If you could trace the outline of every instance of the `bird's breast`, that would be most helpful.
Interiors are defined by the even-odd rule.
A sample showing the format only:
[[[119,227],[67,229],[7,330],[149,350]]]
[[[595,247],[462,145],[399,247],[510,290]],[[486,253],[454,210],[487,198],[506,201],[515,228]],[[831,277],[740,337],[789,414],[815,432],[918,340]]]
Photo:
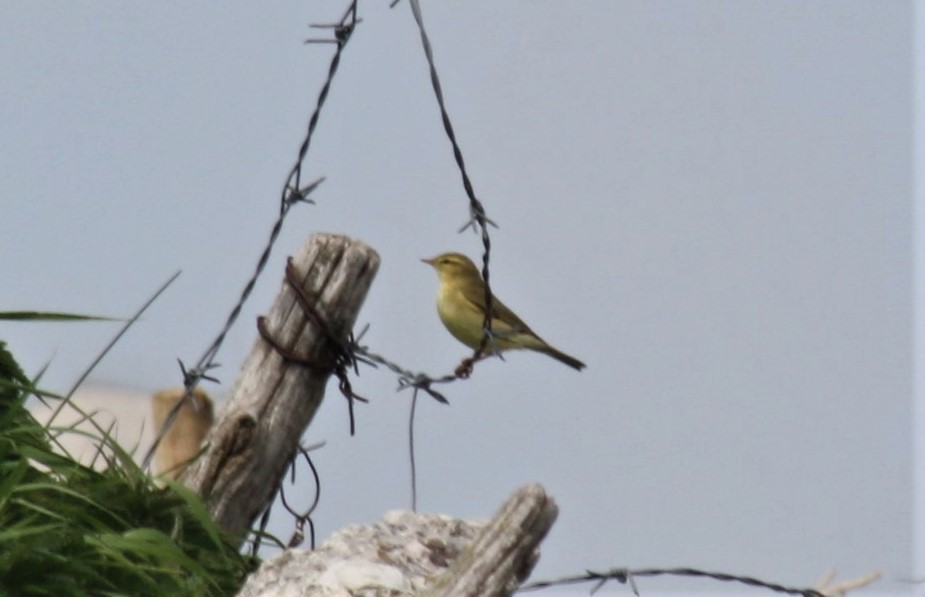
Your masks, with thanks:
[[[437,298],[437,307],[439,316],[444,325],[456,339],[471,348],[477,348],[481,342],[484,317],[482,313],[464,297],[462,293],[456,289],[441,285]]]

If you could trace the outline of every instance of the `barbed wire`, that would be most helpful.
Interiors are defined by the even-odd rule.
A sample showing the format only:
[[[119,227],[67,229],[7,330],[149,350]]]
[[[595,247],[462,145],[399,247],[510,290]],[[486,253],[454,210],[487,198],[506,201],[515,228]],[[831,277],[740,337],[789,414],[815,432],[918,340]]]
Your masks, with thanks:
[[[469,219],[458,232],[462,232],[471,227],[475,231],[480,233],[484,251],[482,257],[482,276],[485,286],[484,298],[486,309],[483,324],[483,336],[479,345],[473,353],[473,361],[478,361],[491,345],[491,354],[500,354],[492,332],[493,298],[490,286],[490,276],[489,265],[491,253],[491,241],[488,229],[489,224],[497,228],[497,224],[487,217],[484,207],[476,195],[469,175],[466,169],[464,158],[445,104],[441,83],[437,72],[431,43],[424,24],[420,6],[418,0],[408,0],[419,31],[423,48],[428,65],[432,85],[439,108],[444,129],[451,144],[455,160],[460,173],[464,189],[469,201]],[[394,0],[389,7],[394,8],[400,0]]]
[[[320,115],[339,65],[342,53],[359,21],[357,17],[357,0],[352,0],[341,19],[336,24],[315,24],[316,28],[333,29],[334,39],[329,41],[337,46],[329,66],[326,79],[321,88],[304,137],[298,151],[297,159],[287,175],[280,197],[279,213],[253,273],[247,282],[219,333],[194,366],[188,370],[181,360],[180,366],[185,392],[183,398],[174,405],[143,460],[143,468],[149,468],[154,454],[166,432],[173,423],[183,405],[191,400],[192,392],[202,380],[218,382],[207,373],[219,365],[215,359],[229,332],[237,320],[257,281],[264,270],[281,231],[285,220],[292,207],[298,203],[315,204],[309,195],[325,180],[323,176],[305,186],[301,183],[303,167]],[[307,44],[319,40],[306,40]]]
[[[471,227],[474,232],[480,233],[483,249],[481,274],[484,282],[484,294],[485,310],[482,339],[470,358],[462,361],[453,374],[434,378],[421,373],[414,373],[356,344],[352,345],[353,353],[362,355],[367,361],[384,365],[399,376],[399,391],[412,388],[412,400],[409,418],[409,458],[411,473],[412,510],[416,511],[417,500],[416,479],[416,465],[414,443],[414,424],[418,392],[423,391],[439,402],[448,404],[446,396],[432,388],[435,384],[451,382],[469,377],[476,362],[487,356],[494,355],[501,356],[492,330],[493,308],[493,296],[490,284],[491,239],[488,230],[488,225],[497,226],[487,215],[483,205],[477,197],[445,103],[442,87],[435,63],[432,46],[426,29],[418,0],[408,0],[419,32],[423,49],[428,65],[431,82],[445,132],[451,146],[469,204],[469,220],[459,229],[460,233]],[[389,8],[394,8],[401,0],[393,0]]]
[[[348,400],[351,436],[355,433],[354,402],[366,400],[353,391],[348,375],[349,369],[359,376],[359,362],[374,367],[381,365],[398,376],[398,391],[412,389],[411,415],[409,422],[409,440],[412,482],[412,507],[415,511],[417,502],[414,439],[414,420],[419,392],[423,391],[441,404],[449,404],[448,398],[433,387],[469,377],[475,363],[487,357],[500,356],[492,326],[493,300],[490,283],[491,240],[487,226],[497,226],[487,215],[483,205],[477,197],[446,107],[429,37],[425,28],[418,0],[408,0],[419,31],[444,129],[449,140],[469,203],[469,219],[457,232],[463,232],[470,228],[481,237],[483,250],[481,274],[485,285],[485,314],[482,339],[470,358],[464,359],[454,373],[435,377],[408,369],[372,351],[360,343],[370,326],[365,326],[358,335],[349,334],[344,339],[334,332],[309,299],[293,281],[291,259],[288,265],[286,278],[292,288],[303,311],[326,337],[332,358],[329,364],[312,363],[291,354],[285,354],[268,333],[263,318],[258,319],[258,331],[284,358],[317,368],[326,368],[339,378],[340,391]],[[280,199],[280,211],[257,265],[219,334],[194,366],[189,369],[179,361],[186,394],[172,409],[144,461],[147,468],[154,452],[182,405],[201,381],[219,381],[207,374],[219,365],[215,358],[265,267],[290,209],[297,203],[314,203],[310,196],[325,179],[321,178],[302,186],[303,164],[344,48],[360,20],[357,16],[358,0],[353,0],[339,22],[334,24],[312,24],[313,28],[333,30],[334,39],[307,39],[305,43],[331,43],[337,46],[295,163],[288,173]],[[617,568],[604,572],[588,571],[582,575],[525,584],[518,591],[532,591],[551,587],[593,582],[592,594],[613,580],[630,586],[636,596],[640,595],[635,578],[662,575],[702,577],[772,590],[779,593],[809,597],[826,597],[825,593],[812,589],[794,588],[750,577],[688,568]],[[295,530],[286,547],[295,547],[303,543],[307,524],[312,550],[315,546],[315,527],[311,517],[320,500],[320,476],[308,453],[312,449],[299,446],[288,463],[291,484],[295,482],[297,458],[302,455],[308,464],[315,483],[315,493],[311,505],[304,511],[295,510],[287,500],[282,479],[276,491],[284,508],[295,518]],[[261,533],[256,536],[252,552],[255,556],[260,544],[260,537],[268,522],[274,499],[263,513],[261,520]],[[397,5],[400,0],[393,0],[391,7]]]
[[[481,274],[485,284],[485,314],[482,340],[470,358],[464,359],[454,373],[436,377],[411,371],[361,345],[361,340],[368,326],[355,339],[351,333],[346,339],[338,337],[296,283],[291,259],[287,267],[287,281],[295,293],[301,309],[327,339],[331,358],[330,363],[317,363],[286,351],[274,341],[263,318],[258,318],[258,332],[284,359],[317,369],[326,369],[338,377],[341,393],[348,399],[350,434],[355,435],[354,404],[356,400],[367,401],[353,391],[348,375],[350,368],[359,376],[359,362],[375,367],[381,364],[398,375],[398,392],[410,388],[413,393],[409,437],[412,466],[412,503],[416,509],[416,492],[413,437],[414,407],[419,390],[441,403],[448,404],[447,398],[433,387],[469,377],[475,363],[489,356],[500,355],[492,328],[493,300],[490,284],[491,241],[488,226],[497,226],[487,215],[483,205],[476,195],[447,109],[428,34],[425,28],[418,0],[408,0],[418,27],[444,129],[452,147],[453,153],[469,203],[469,219],[458,231],[463,232],[470,227],[481,236],[483,249]],[[193,367],[189,368],[178,358],[185,390],[184,397],[175,404],[145,457],[143,466],[147,468],[166,431],[173,423],[180,409],[201,381],[219,381],[208,373],[219,366],[215,359],[228,333],[237,320],[259,277],[264,271],[288,213],[296,203],[315,203],[309,195],[324,181],[323,177],[303,186],[302,181],[303,165],[344,49],[358,23],[358,0],[352,0],[338,23],[312,24],[312,28],[333,30],[333,39],[306,39],[305,44],[328,43],[337,45],[326,79],[320,91],[296,160],[286,178],[280,198],[280,211],[256,267],[218,335]],[[307,521],[313,535],[313,525],[309,517],[296,516],[297,526],[293,540],[301,541],[302,528]],[[296,515],[286,503],[281,483],[277,492],[286,508]],[[262,516],[261,528],[265,528],[270,512],[269,507]],[[314,478],[319,482],[317,472],[309,461]],[[255,554],[259,544],[259,538],[253,546]]]
[[[286,361],[316,370],[329,372],[339,379],[339,389],[348,402],[349,419],[351,436],[355,434],[354,401],[367,402],[367,399],[354,392],[347,373],[348,369],[352,369],[359,375],[357,358],[350,348],[350,338],[345,342],[330,326],[327,321],[317,310],[311,297],[307,296],[301,285],[302,276],[296,269],[290,256],[285,272],[285,281],[293,292],[297,302],[302,311],[313,323],[327,340],[328,360],[323,362],[319,359],[314,359],[306,355],[300,355],[286,348],[277,342],[266,326],[266,319],[262,316],[257,319],[257,326],[260,336]]]
[[[360,344],[363,337],[370,328],[368,323],[356,337],[348,338],[346,348],[354,357],[359,362],[375,367],[382,365],[398,376],[398,386],[395,391],[401,391],[409,389],[423,391],[442,404],[449,404],[448,399],[441,393],[434,389],[432,385],[450,383],[462,378],[458,373],[448,374],[437,377],[432,377],[424,373],[417,373],[405,368],[381,355],[370,351],[368,347]]]
[[[647,568],[639,569],[617,568],[604,572],[587,571],[584,575],[571,576],[549,581],[540,581],[526,584],[519,587],[518,592],[525,592],[560,586],[564,586],[591,582],[595,583],[589,594],[593,594],[609,581],[614,580],[623,584],[628,584],[635,595],[639,597],[640,593],[635,581],[635,577],[666,575],[698,577],[705,577],[724,582],[734,582],[750,586],[768,589],[779,593],[809,597],[827,597],[825,593],[809,588],[796,588],[765,581],[751,577],[682,567],[680,568]]]
[[[422,390],[441,403],[449,403],[445,396],[432,387],[436,384],[447,383],[469,376],[474,363],[485,357],[489,341],[492,347],[491,354],[498,354],[491,329],[492,299],[489,270],[491,243],[487,227],[496,224],[487,217],[483,206],[476,196],[446,107],[430,44],[417,0],[411,0],[413,12],[420,31],[434,89],[446,133],[451,143],[454,155],[469,202],[470,219],[459,231],[471,228],[480,230],[484,250],[482,272],[485,283],[486,312],[482,342],[469,359],[465,359],[455,373],[437,377],[412,372],[358,344],[365,330],[355,340],[351,333],[344,341],[334,333],[299,286],[292,262],[288,261],[286,280],[294,292],[301,309],[328,340],[331,363],[321,364],[288,352],[275,342],[266,327],[265,318],[257,318],[258,333],[286,360],[318,369],[327,369],[338,377],[340,390],[348,400],[351,435],[355,434],[354,401],[366,401],[353,391],[347,372],[350,368],[359,375],[359,361],[372,366],[382,365],[399,375],[399,390],[412,388],[415,404],[417,393]],[[180,410],[202,380],[219,382],[207,373],[218,366],[215,358],[265,267],[290,209],[297,203],[315,203],[309,196],[324,181],[323,177],[305,186],[301,182],[304,161],[343,51],[355,27],[362,20],[357,17],[358,0],[353,0],[337,24],[312,24],[313,28],[333,30],[334,39],[306,39],[305,43],[334,43],[337,47],[328,70],[328,75],[321,89],[296,161],[286,177],[280,201],[280,211],[257,265],[219,334],[194,366],[188,369],[178,358],[186,392],[173,408],[143,461],[147,468],[159,444]],[[309,515],[317,503],[318,496],[307,514],[299,516],[286,502],[282,482],[276,491],[285,508],[297,518],[296,529],[289,546],[303,541],[304,525],[308,523],[314,547],[314,526]],[[260,528],[265,529],[273,502],[262,514]],[[321,487],[317,471],[308,459],[316,485]],[[415,478],[412,429],[411,441],[412,457],[412,477]],[[416,483],[412,482],[412,500],[416,508]],[[260,545],[259,534],[252,547],[255,555]],[[294,474],[294,460],[290,464]]]

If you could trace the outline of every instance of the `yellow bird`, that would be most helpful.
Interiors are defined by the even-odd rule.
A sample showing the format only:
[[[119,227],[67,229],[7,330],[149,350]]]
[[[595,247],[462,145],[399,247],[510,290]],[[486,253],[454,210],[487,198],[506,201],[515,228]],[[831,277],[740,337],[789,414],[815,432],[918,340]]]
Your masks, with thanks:
[[[440,319],[451,334],[458,340],[472,349],[477,349],[481,344],[486,310],[485,301],[485,285],[478,269],[467,256],[457,253],[446,253],[430,259],[421,259],[437,271],[440,283],[437,295],[437,308]],[[495,346],[498,350],[519,349],[528,349],[546,354],[579,371],[586,366],[583,362],[554,348],[539,337],[513,312],[493,295],[491,329],[494,336]],[[493,346],[489,343],[485,351],[490,353]]]

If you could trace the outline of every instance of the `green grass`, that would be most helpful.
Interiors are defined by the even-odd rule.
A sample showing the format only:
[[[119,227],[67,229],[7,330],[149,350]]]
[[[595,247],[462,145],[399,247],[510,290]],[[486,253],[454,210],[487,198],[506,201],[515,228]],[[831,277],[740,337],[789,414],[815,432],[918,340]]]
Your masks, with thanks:
[[[143,595],[234,595],[257,562],[238,553],[236,540],[226,537],[211,520],[201,499],[178,483],[159,487],[99,425],[94,441],[107,467],[90,468],[53,449],[52,431],[37,423],[24,405],[30,395],[54,396],[39,389],[21,370],[4,344],[0,341],[0,596]]]

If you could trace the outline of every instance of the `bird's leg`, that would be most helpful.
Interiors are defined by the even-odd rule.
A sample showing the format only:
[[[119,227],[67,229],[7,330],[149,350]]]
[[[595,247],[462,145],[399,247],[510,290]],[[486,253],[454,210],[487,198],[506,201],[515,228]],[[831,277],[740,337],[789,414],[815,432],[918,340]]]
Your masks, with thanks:
[[[473,372],[475,363],[495,355],[491,353],[484,353],[480,351],[476,351],[476,353],[471,356],[464,359],[457,367],[454,372],[456,376],[462,379],[467,379]]]
[[[473,370],[475,361],[472,357],[469,357],[464,359],[455,369],[454,374],[459,378],[463,379],[467,379],[471,374]]]

